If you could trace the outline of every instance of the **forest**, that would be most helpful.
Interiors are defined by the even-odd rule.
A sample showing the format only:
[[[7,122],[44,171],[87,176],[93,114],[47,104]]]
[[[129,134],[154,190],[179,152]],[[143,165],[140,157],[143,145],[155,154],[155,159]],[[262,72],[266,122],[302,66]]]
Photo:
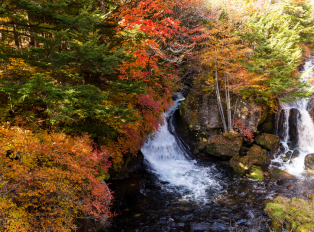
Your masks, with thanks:
[[[304,0],[120,0],[0,0],[0,231],[77,231],[82,220],[94,221],[102,224],[114,216],[111,210],[113,195],[108,182],[123,171],[129,159],[136,156],[145,142],[149,141],[164,122],[163,114],[172,104],[172,94],[184,90],[184,78],[192,76],[193,82],[202,86],[202,90],[217,96],[220,113],[224,116],[221,95],[226,102],[227,108],[223,128],[224,133],[234,132],[230,107],[230,94],[236,94],[263,102],[274,112],[278,109],[278,99],[288,102],[312,95],[312,78],[304,81],[298,71],[300,66],[313,51],[314,39],[314,23],[312,2]]]

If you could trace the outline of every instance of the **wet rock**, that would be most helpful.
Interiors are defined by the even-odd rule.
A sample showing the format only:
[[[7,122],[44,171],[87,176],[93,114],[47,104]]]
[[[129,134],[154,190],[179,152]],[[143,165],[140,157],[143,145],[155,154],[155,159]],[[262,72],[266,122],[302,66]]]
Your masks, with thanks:
[[[250,178],[257,179],[259,181],[263,181],[264,174],[261,168],[257,166],[251,166],[249,172],[249,174],[245,175]]]
[[[290,161],[291,163],[293,159],[298,157],[300,153],[298,150],[294,150],[291,156]]]
[[[314,174],[314,153],[310,153],[312,154],[308,154],[305,158],[305,162],[304,160],[305,169],[309,172],[307,173]]]
[[[272,169],[270,170],[269,171],[270,177],[275,180],[290,181],[295,181],[296,179],[296,178],[287,172],[282,170],[276,169]]]
[[[282,156],[284,162],[287,162],[291,159],[292,155],[292,151],[289,151],[284,154]]]
[[[291,199],[283,197],[277,197],[273,202],[266,205],[265,211],[271,219],[271,223],[272,227],[276,232],[281,232],[283,228],[285,231],[306,232],[314,232],[314,220],[313,222],[314,214],[314,206],[312,200],[306,200],[295,198]]]
[[[289,119],[289,133],[290,143],[291,141],[290,149],[293,149],[297,147],[299,138],[298,131],[298,121],[300,118],[300,113],[298,109],[292,109],[290,110]]]
[[[242,138],[240,137],[235,137],[234,140],[225,137],[221,135],[214,135],[216,136],[212,136],[208,139],[208,143],[206,147],[206,151],[208,154],[220,157],[223,156],[227,156],[231,157],[239,154],[239,151],[242,145]]]
[[[294,150],[292,154],[293,159],[294,158],[298,157],[300,153],[299,150]]]
[[[230,159],[229,163],[232,168],[233,168],[235,172],[241,175],[243,175],[249,170],[250,166],[249,160],[247,156],[243,157],[236,155],[237,156],[233,156],[232,159]]]
[[[247,156],[250,164],[253,165],[253,164],[261,166],[268,166],[270,163],[270,158],[267,154],[267,151],[263,149],[259,146],[254,144],[247,153]]]
[[[268,150],[273,151],[278,149],[279,145],[279,136],[271,134],[263,133],[258,135],[257,135],[255,139],[255,142],[259,145]]]

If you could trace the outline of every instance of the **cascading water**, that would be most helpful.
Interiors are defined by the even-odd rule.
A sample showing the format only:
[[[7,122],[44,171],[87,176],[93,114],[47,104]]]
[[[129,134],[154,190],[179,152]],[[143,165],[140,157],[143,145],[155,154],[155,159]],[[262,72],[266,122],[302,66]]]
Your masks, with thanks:
[[[173,115],[184,98],[179,92],[173,106],[164,114],[166,121],[164,124],[156,134],[154,139],[146,143],[141,149],[146,161],[148,162],[152,172],[155,173],[162,182],[167,183],[166,189],[172,191],[178,191],[182,195],[182,199],[186,200],[190,199],[204,202],[208,198],[206,193],[208,189],[219,188],[219,184],[212,178],[212,167],[203,167],[197,164],[197,162],[191,158],[189,151],[184,143],[175,132],[173,124]]]
[[[314,153],[314,124],[308,111],[307,110],[309,99],[304,99],[290,103],[280,103],[281,110],[276,114],[276,133],[280,136],[281,142],[281,151],[277,155],[277,156],[272,162],[273,166],[279,165],[281,169],[285,170],[291,174],[301,178],[304,171],[305,173],[304,164],[305,156],[310,153]],[[314,57],[311,56],[306,62],[304,66],[304,72],[309,70],[314,64]],[[303,78],[306,79],[313,77],[314,73],[310,72]]]

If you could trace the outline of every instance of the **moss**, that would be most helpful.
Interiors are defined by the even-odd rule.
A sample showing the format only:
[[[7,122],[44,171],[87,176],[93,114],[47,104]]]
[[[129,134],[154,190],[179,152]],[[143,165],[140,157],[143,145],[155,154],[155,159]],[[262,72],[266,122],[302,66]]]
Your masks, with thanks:
[[[247,174],[246,176],[251,178],[256,179],[260,181],[263,181],[263,178],[264,174],[260,167],[254,166],[253,165],[250,169],[250,174]]]
[[[272,202],[274,203],[267,203],[265,210],[267,214],[268,214],[272,221],[272,226],[275,231],[279,231],[283,228],[290,231],[292,230],[296,232],[301,232],[305,231],[310,232],[314,232],[314,204],[313,200],[305,200],[296,198],[290,199],[283,197],[279,197]]]

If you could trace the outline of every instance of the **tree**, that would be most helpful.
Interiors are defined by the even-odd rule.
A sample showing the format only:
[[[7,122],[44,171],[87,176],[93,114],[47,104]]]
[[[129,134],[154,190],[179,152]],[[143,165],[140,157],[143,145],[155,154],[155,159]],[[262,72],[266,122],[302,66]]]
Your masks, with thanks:
[[[105,220],[111,215],[109,207],[112,196],[106,183],[102,181],[108,174],[109,164],[108,159],[111,155],[105,150],[95,150],[90,140],[87,136],[70,138],[64,134],[41,132],[35,134],[22,128],[3,126],[0,129],[1,138],[0,161],[0,176],[1,180],[0,189],[0,218],[1,222],[0,227],[1,231],[27,231],[31,230],[42,231],[69,231],[76,228],[76,220],[80,218],[97,220],[98,219]]]

